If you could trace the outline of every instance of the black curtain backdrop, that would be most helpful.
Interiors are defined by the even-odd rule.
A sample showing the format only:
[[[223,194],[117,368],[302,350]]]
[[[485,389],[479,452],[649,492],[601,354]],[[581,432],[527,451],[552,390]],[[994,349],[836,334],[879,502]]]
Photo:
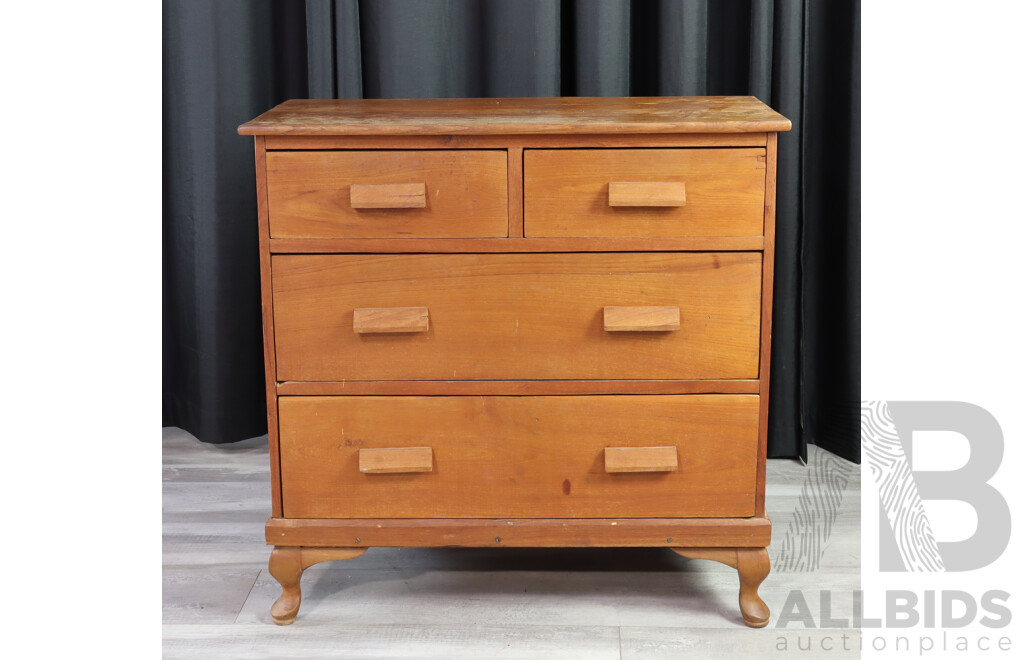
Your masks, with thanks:
[[[248,0],[168,0],[163,5],[163,425],[180,426],[206,442],[229,442],[265,434],[266,429],[253,148],[252,139],[236,135],[237,126],[285,99],[307,96],[304,11],[301,3]]]
[[[792,120],[793,131],[780,135],[769,456],[805,456],[808,441],[859,462],[860,340],[860,81],[860,3],[810,0],[315,0],[304,2],[165,2],[164,425],[179,425],[208,442],[231,442],[265,432],[251,139],[237,137],[234,127],[285,98],[371,98],[571,96],[754,95]]]

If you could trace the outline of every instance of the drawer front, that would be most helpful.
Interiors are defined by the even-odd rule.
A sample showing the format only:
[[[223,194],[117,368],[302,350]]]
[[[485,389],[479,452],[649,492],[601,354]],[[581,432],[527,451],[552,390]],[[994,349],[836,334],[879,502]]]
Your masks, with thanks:
[[[760,252],[727,253],[626,253],[382,255],[273,255],[273,300],[278,377],[282,381],[403,380],[662,379],[749,379],[758,377],[761,268]]]
[[[418,238],[504,237],[508,235],[507,160],[505,151],[434,150],[430,151],[336,151],[268,152],[266,160],[271,238]]]
[[[529,237],[670,237],[693,236],[762,236],[765,193],[765,150],[760,148],[733,148],[729,149],[639,149],[527,150],[524,154],[525,235]]]
[[[757,395],[680,395],[672,396],[281,397],[279,405],[281,466],[284,516],[298,518],[431,518],[746,517],[754,513],[758,410]]]

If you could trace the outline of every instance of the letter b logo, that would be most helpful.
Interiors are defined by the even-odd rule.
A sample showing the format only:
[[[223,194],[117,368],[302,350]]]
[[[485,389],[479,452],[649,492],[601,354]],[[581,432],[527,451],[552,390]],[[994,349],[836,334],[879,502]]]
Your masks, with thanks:
[[[993,416],[981,407],[963,402],[866,402],[862,409],[862,439],[872,475],[880,491],[880,571],[969,571],[989,565],[1001,556],[1009,543],[1011,520],[1009,507],[1000,493],[986,482],[996,473],[1002,460],[1004,444],[1001,428]],[[912,436],[915,431],[951,431],[961,434],[969,443],[970,453],[967,463],[955,471],[912,471]],[[975,509],[978,522],[976,531],[970,538],[955,542],[936,542],[922,502],[927,500],[953,500],[965,502]]]

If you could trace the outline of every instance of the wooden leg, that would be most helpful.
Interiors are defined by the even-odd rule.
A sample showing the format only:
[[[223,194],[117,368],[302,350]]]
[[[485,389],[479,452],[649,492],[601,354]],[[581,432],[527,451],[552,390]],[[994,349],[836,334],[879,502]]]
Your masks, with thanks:
[[[770,613],[769,609],[758,594],[759,587],[769,574],[770,570],[770,561],[766,548],[737,548],[738,569],[740,584],[740,590],[739,601],[744,620],[748,626],[758,628],[766,626],[769,621]]]
[[[301,564],[302,547],[275,547],[271,554],[269,565],[269,573],[282,585],[282,594],[271,607],[271,615],[273,622],[279,625],[286,625],[292,623],[296,617],[301,601],[301,592],[300,581],[303,570]]]
[[[269,573],[282,585],[282,594],[271,607],[271,616],[274,623],[280,625],[291,624],[295,619],[301,603],[301,589],[300,582],[303,571],[311,565],[324,561],[352,559],[365,553],[366,548],[330,548],[288,547],[274,547],[269,562]]]
[[[770,562],[766,548],[671,548],[683,557],[717,561],[737,569],[740,583],[739,598],[740,609],[745,623],[751,627],[758,628],[766,626],[769,621],[770,611],[758,594],[758,588],[770,571]]]

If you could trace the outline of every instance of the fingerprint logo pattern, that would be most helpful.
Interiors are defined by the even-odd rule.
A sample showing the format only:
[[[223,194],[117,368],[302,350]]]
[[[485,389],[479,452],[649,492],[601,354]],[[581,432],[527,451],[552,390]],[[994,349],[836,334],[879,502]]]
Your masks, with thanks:
[[[893,531],[896,544],[906,570],[910,572],[944,572],[944,565],[928,518],[895,424],[884,401],[862,403],[861,414],[862,447],[866,455],[873,480],[877,486],[882,507]]]
[[[781,540],[772,544],[775,555],[772,559],[773,572],[807,572],[817,570],[838,514],[844,493],[850,480],[857,474],[857,466],[815,446],[810,456],[808,476],[801,490],[793,516]]]

